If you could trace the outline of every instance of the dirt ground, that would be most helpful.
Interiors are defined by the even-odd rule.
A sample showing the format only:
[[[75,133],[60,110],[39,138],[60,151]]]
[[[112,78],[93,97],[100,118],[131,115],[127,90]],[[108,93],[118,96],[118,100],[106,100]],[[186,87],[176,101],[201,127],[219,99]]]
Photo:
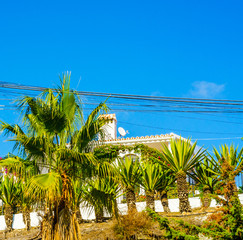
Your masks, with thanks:
[[[110,220],[102,223],[97,223],[93,222],[89,223],[83,223],[80,225],[80,229],[82,237],[82,240],[114,240],[116,239],[113,232],[112,228],[114,224],[114,222]],[[192,214],[188,215],[182,215],[178,213],[174,213],[168,214],[166,215],[161,213],[161,215],[170,218],[175,218],[180,219],[193,224],[200,225],[207,217],[210,213],[210,210],[208,210],[208,213],[198,211],[194,211]],[[29,231],[23,230],[13,230],[12,232],[5,234],[4,231],[0,231],[0,239],[17,240],[28,240],[32,238],[38,234],[39,230],[39,228],[33,228]],[[153,232],[157,234],[159,234],[160,231],[158,225],[154,225],[153,228]],[[148,238],[143,238],[142,235],[140,239],[150,239]],[[212,212],[216,209],[212,209],[211,212]],[[38,239],[42,239],[40,238],[35,238]]]

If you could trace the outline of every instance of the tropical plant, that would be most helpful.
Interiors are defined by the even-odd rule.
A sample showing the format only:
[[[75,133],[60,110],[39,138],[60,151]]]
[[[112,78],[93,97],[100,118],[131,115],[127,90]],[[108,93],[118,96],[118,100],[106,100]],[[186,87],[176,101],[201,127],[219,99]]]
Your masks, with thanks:
[[[157,185],[156,191],[159,193],[161,202],[164,212],[169,213],[170,211],[168,197],[168,192],[171,187],[174,186],[175,182],[175,174],[169,169],[165,169],[163,167],[161,172],[160,179],[160,184]]]
[[[194,166],[195,168],[198,163],[200,163],[204,156],[204,151],[202,149],[196,150],[196,142],[192,145],[190,140],[184,140],[182,138],[178,139],[171,139],[171,143],[170,148],[165,144],[163,144],[162,153],[162,159],[167,163],[169,168],[173,171],[176,177],[177,185],[177,190],[179,201],[179,208],[180,212],[191,212],[191,207],[189,203],[188,194],[188,184],[186,179],[189,172],[193,170]]]
[[[98,178],[89,182],[86,190],[84,194],[83,200],[85,200],[87,204],[87,206],[91,205],[94,209],[96,218],[96,222],[100,222],[103,221],[104,216],[104,212],[108,213],[112,216],[118,217],[116,216],[118,216],[117,198],[119,193],[119,183],[115,178],[108,176],[104,178]]]
[[[29,230],[30,228],[30,213],[32,205],[35,203],[35,199],[33,197],[28,191],[27,187],[29,178],[39,172],[38,167],[35,163],[27,159],[23,159],[19,157],[12,154],[4,158],[5,159],[0,160],[0,166],[2,166],[7,169],[9,175],[10,174],[14,174],[15,178],[18,179],[18,188],[19,192],[17,200],[18,205],[21,207],[23,214],[23,220],[26,225],[26,229]]]
[[[141,177],[140,182],[141,186],[145,189],[146,197],[146,207],[152,209],[153,211],[155,210],[155,206],[154,199],[155,191],[161,186],[161,182],[162,178],[161,175],[163,175],[162,168],[159,164],[153,163],[146,161],[141,164]]]
[[[121,184],[125,191],[126,195],[127,204],[128,208],[128,212],[136,210],[136,201],[135,188],[140,185],[139,184],[140,176],[141,178],[140,164],[138,160],[132,161],[134,160],[130,157],[125,157],[125,159],[119,159],[116,168],[117,175]]]
[[[85,122],[81,107],[81,103],[75,92],[70,90],[70,75],[63,75],[60,88],[53,90],[49,89],[45,91],[37,98],[29,97],[24,97],[17,102],[24,115],[23,121],[24,125],[24,129],[17,125],[11,125],[2,122],[1,129],[5,134],[13,134],[12,140],[16,143],[15,147],[32,161],[34,161],[44,173],[36,175],[30,179],[29,191],[38,199],[45,202],[47,211],[43,219],[42,226],[42,239],[81,239],[78,225],[76,215],[73,210],[73,199],[74,189],[72,179],[82,175],[82,179],[90,178],[95,164],[95,159],[92,153],[89,152],[92,145],[92,141],[97,138],[107,120],[97,117],[103,112],[107,110],[105,103],[101,103],[98,107],[94,109]]]
[[[20,182],[13,177],[15,176],[7,176],[5,175],[1,183],[0,190],[0,197],[4,204],[4,214],[5,222],[7,227],[7,231],[11,231],[12,230],[13,216],[14,212],[14,208],[17,206],[19,194],[20,193],[19,188],[20,190]]]
[[[235,180],[235,178],[243,169],[243,160],[242,162],[243,154],[243,147],[238,153],[238,147],[235,148],[232,144],[230,147],[226,145],[222,145],[219,152],[215,147],[213,150],[214,154],[215,155],[210,157],[215,160],[213,161],[214,165],[214,168],[210,170],[212,173],[219,177],[220,182],[221,190],[229,183],[233,186],[232,187],[228,189],[228,193],[226,197],[226,201],[228,202],[231,197],[235,195],[236,192],[238,192]]]
[[[194,179],[199,186],[202,190],[203,196],[201,197],[202,205],[203,208],[207,208],[210,206],[211,202],[211,197],[213,193],[215,193],[216,188],[218,183],[219,183],[219,177],[214,173],[213,173],[216,169],[216,163],[213,159],[209,159],[206,155],[204,159],[204,160],[194,168],[192,172],[189,172],[189,176]]]

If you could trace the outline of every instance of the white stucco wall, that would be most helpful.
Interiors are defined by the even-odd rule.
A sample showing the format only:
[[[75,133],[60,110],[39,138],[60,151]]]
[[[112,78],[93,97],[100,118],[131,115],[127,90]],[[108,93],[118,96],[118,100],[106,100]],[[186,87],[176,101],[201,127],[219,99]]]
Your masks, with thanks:
[[[95,219],[95,217],[94,210],[91,208],[87,208],[83,207],[82,209],[81,207],[81,212],[83,219],[87,220],[91,220]],[[14,215],[13,228],[16,229],[21,229],[25,228],[25,226],[23,222],[22,214],[16,214]],[[177,199],[169,199],[169,205],[171,212],[179,212],[179,200]],[[41,220],[42,219],[38,216],[37,212],[32,212],[31,215],[31,226],[34,227],[38,226]],[[200,207],[201,203],[199,197],[195,197],[193,198],[189,198],[190,204],[192,208]],[[159,212],[163,212],[163,209],[160,201],[156,199],[155,204],[155,211]],[[118,204],[118,207],[121,214],[125,214],[127,211],[127,206],[124,202],[124,204]],[[0,215],[0,230],[5,230],[6,226],[5,222],[4,217],[3,215]],[[141,211],[145,209],[145,202],[138,202],[136,204],[138,211]],[[216,201],[212,199],[211,206],[211,207],[215,207],[216,205]],[[239,199],[240,197],[241,204],[243,204],[243,194],[239,194]],[[107,213],[104,217],[108,217]]]

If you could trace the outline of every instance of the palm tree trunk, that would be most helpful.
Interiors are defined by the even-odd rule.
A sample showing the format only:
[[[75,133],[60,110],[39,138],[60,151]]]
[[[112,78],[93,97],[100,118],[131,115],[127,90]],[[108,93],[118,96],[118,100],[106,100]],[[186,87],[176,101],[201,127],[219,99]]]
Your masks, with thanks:
[[[154,211],[155,209],[154,195],[153,191],[146,191],[146,208],[149,208]]]
[[[211,195],[210,197],[211,192],[210,189],[206,188],[204,189],[203,190],[203,196],[201,200],[202,202],[202,206],[203,208],[207,208],[210,207],[211,201]]]
[[[42,234],[42,240],[64,240],[68,239],[77,240],[81,240],[81,235],[77,218],[76,217],[76,212],[72,211],[70,202],[72,198],[70,194],[71,191],[70,186],[70,179],[64,174],[62,174],[62,195],[60,201],[53,204],[54,206],[54,215],[52,218],[52,210],[49,218],[48,214],[46,219],[43,223]]]
[[[190,212],[192,211],[191,208],[189,201],[188,194],[188,184],[186,180],[186,173],[182,171],[179,171],[176,176],[177,182],[177,189],[179,201],[179,210],[181,213],[186,212]]]
[[[29,209],[25,209],[23,212],[23,222],[24,222],[26,226],[26,230],[30,230],[31,221],[30,216],[30,210]]]
[[[127,188],[126,191],[126,197],[128,209],[128,212],[137,211],[136,206],[136,198],[134,189]]]
[[[78,221],[78,222],[80,225],[83,221],[81,213],[79,206],[78,209],[76,211],[76,217]]]
[[[104,212],[102,207],[95,207],[95,212],[96,222],[102,222],[104,218]]]
[[[163,191],[161,191],[160,196],[162,206],[165,213],[169,213],[170,211],[168,200],[168,198],[167,191],[165,190]]]
[[[11,231],[12,230],[13,218],[13,208],[9,205],[6,204],[5,207],[5,212],[4,210],[5,216],[4,214],[5,222],[7,227],[7,231]]]

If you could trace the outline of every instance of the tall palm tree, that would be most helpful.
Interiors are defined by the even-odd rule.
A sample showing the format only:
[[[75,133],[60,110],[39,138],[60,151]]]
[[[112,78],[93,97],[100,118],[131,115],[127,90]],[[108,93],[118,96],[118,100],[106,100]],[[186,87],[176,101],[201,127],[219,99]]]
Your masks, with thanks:
[[[125,159],[122,159],[118,160],[118,164],[116,169],[118,177],[122,186],[125,190],[127,203],[128,208],[128,212],[136,211],[136,201],[135,188],[140,185],[139,184],[140,179],[141,175],[140,166],[138,160],[132,161],[134,160],[130,157],[125,157]]]
[[[23,130],[19,125],[12,125],[2,122],[0,129],[7,134],[13,134],[12,141],[15,141],[17,148],[40,167],[46,173],[38,174],[31,178],[29,190],[39,199],[43,201],[47,204],[49,210],[44,218],[42,239],[81,239],[77,222],[76,215],[72,210],[73,190],[72,178],[82,175],[88,175],[95,161],[93,154],[89,152],[93,140],[97,138],[107,120],[97,117],[102,113],[107,111],[106,103],[101,103],[98,107],[94,109],[85,122],[82,111],[80,100],[74,92],[70,90],[70,75],[63,75],[60,87],[54,91],[50,89],[46,90],[38,98],[25,97],[18,101],[18,106],[23,112],[24,116],[23,120],[24,126]]]
[[[195,150],[196,146],[196,141],[193,145],[190,140],[184,140],[181,138],[177,140],[171,139],[171,148],[164,144],[162,150],[162,157],[164,161],[168,164],[168,166],[175,174],[177,182],[177,190],[179,201],[179,208],[180,212],[191,212],[191,207],[189,203],[188,194],[188,184],[186,179],[189,172],[193,170],[196,165],[200,163],[203,158],[205,150],[203,152],[202,148],[197,151]]]

